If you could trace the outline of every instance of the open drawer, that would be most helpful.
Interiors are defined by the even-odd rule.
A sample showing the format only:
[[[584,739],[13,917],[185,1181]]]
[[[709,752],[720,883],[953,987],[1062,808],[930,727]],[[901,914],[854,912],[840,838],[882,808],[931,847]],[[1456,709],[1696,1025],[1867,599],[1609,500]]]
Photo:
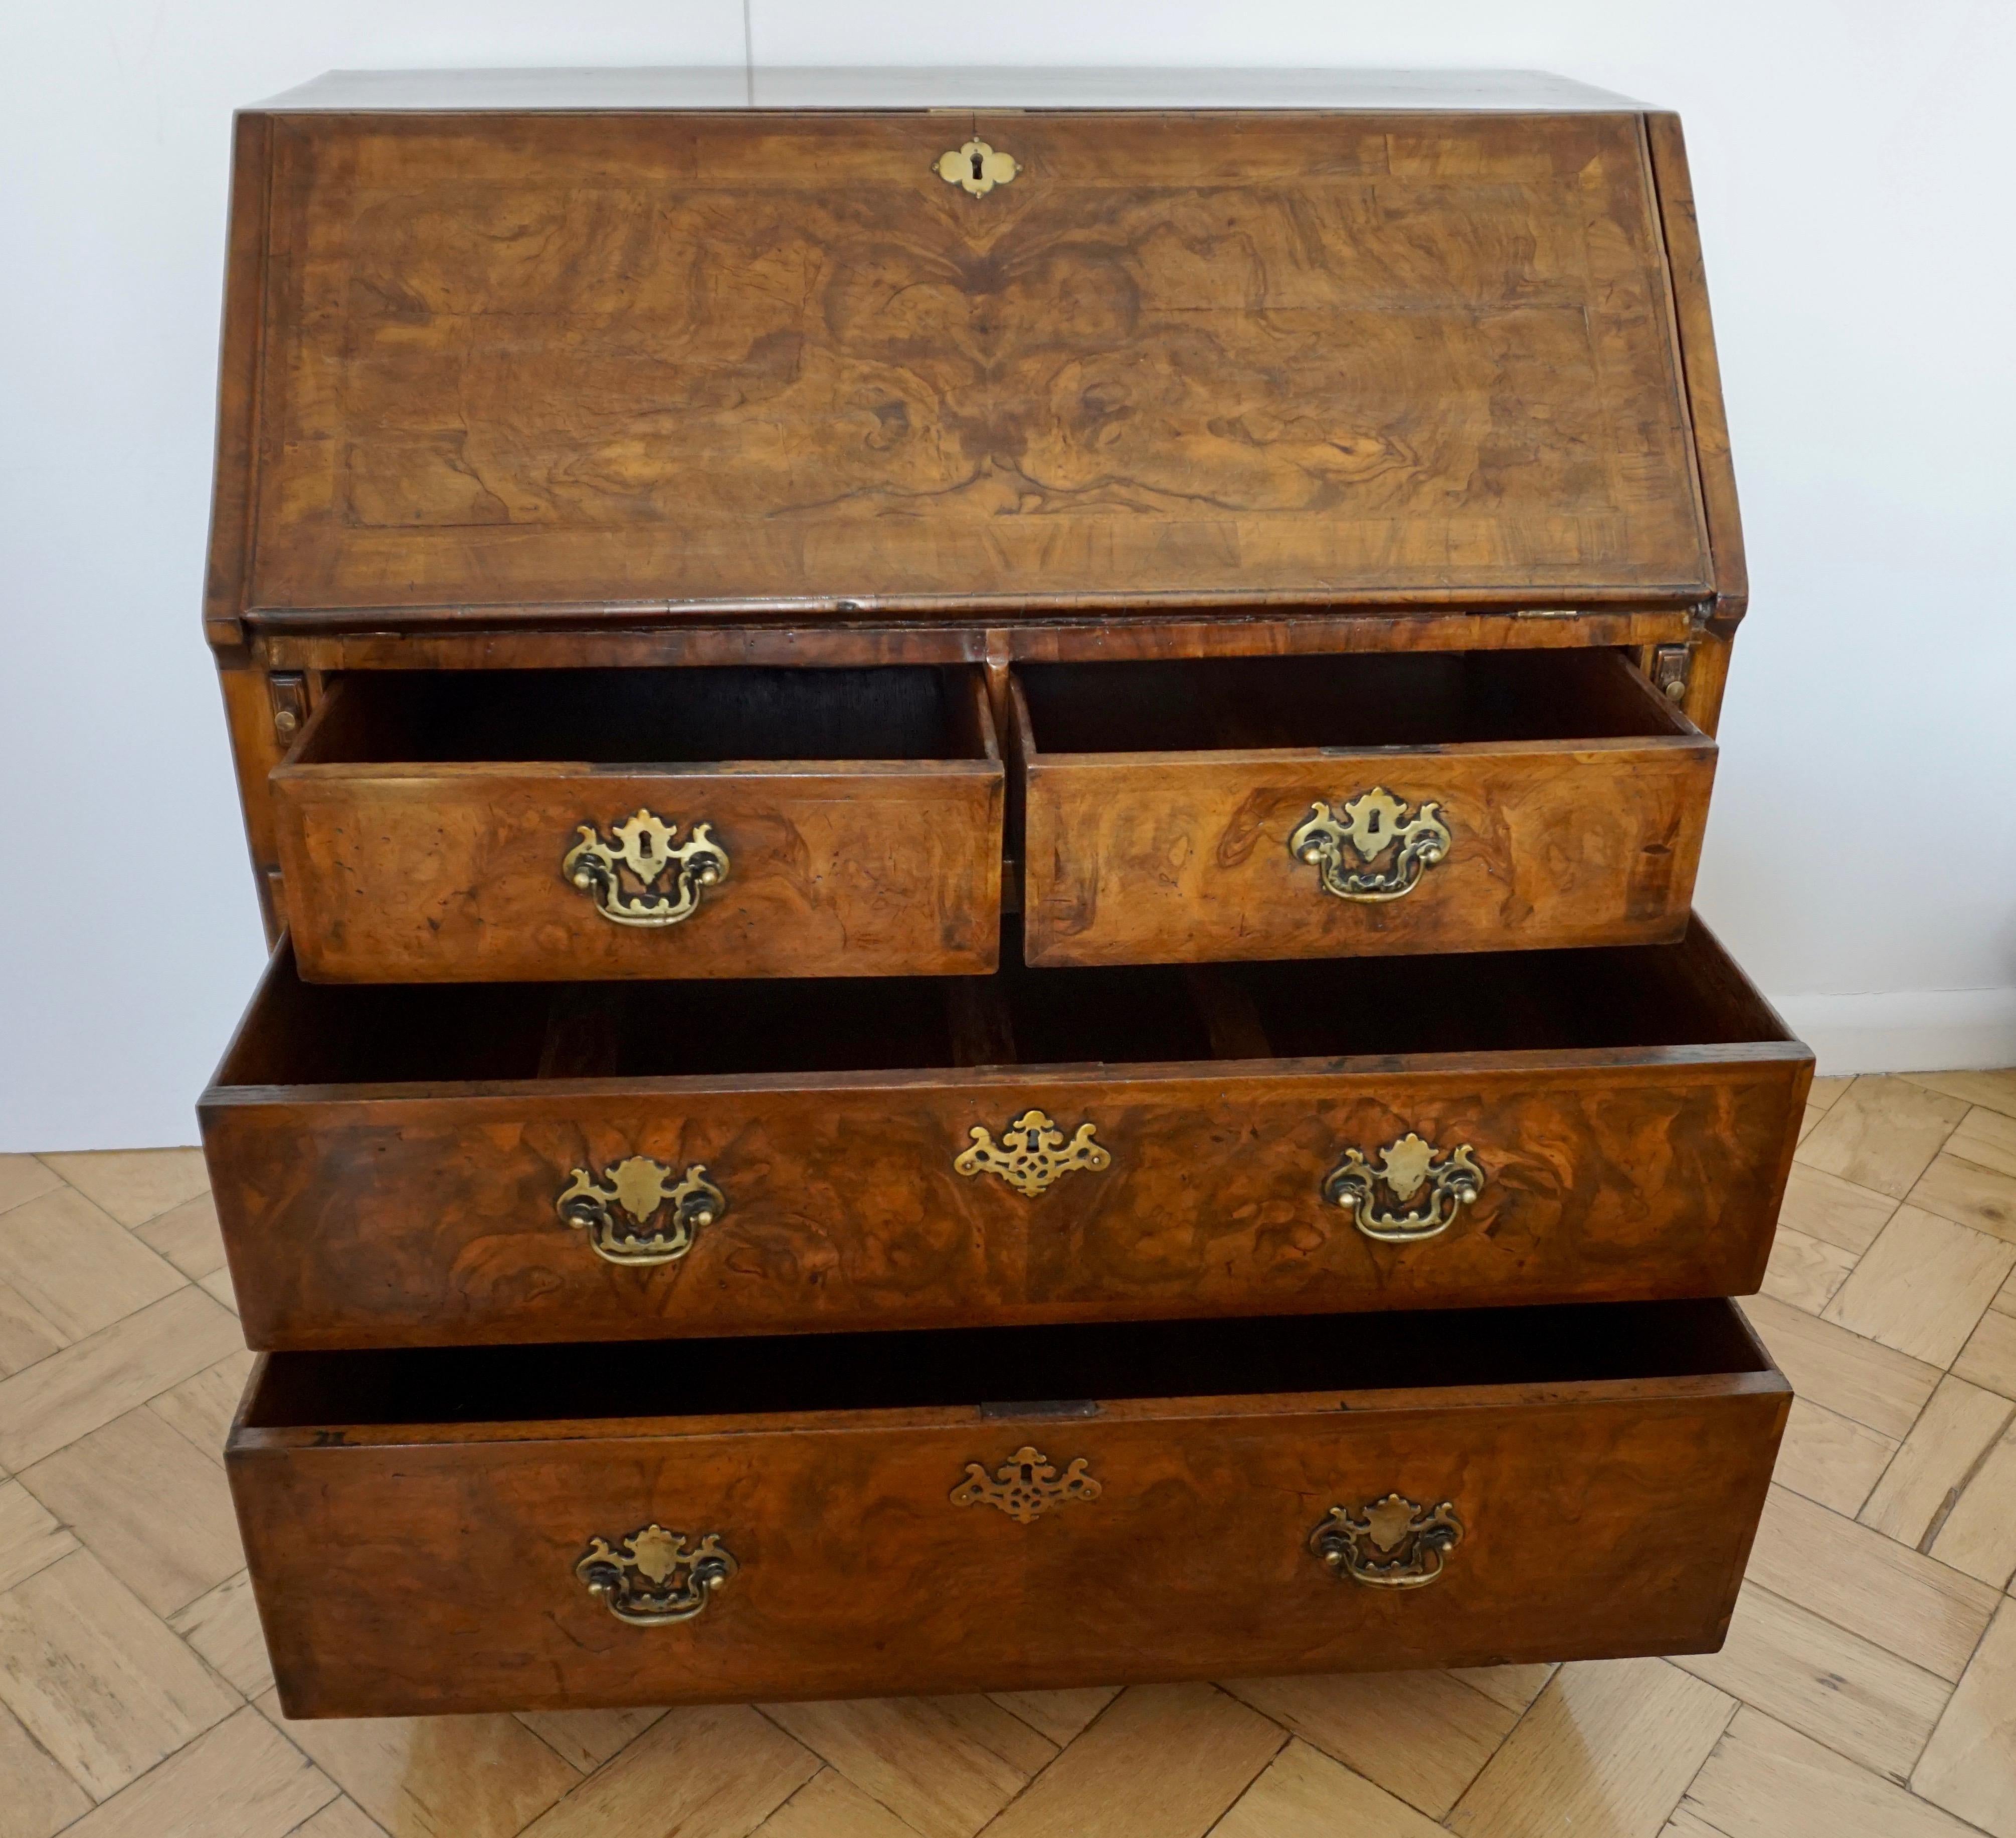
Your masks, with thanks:
[[[1024,780],[1024,896],[1029,962],[1061,966],[1569,946],[1670,941],[1685,930],[1714,772],[1716,747],[1618,651],[1563,649],[1026,665],[1015,672],[1013,748]]]
[[[977,669],[898,667],[858,670],[702,669],[369,672],[337,678],[271,780],[287,914],[302,974],[314,980],[375,981],[977,973],[993,968],[998,948],[1003,775],[987,699]]]
[[[1764,1498],[1791,1391],[1729,1304],[1705,1302],[1593,1308],[959,1332],[732,1342],[268,1356],[255,1370],[226,1457],[282,1705],[290,1716],[383,1715],[984,1690],[1316,1671],[1456,1666],[1712,1650],[1722,1642]]]
[[[1629,1299],[1748,1293],[1761,1280],[1813,1062],[1703,928],[1677,945],[1446,957],[1402,980],[1379,960],[1038,973],[1013,965],[995,978],[376,988],[307,984],[282,948],[199,1113],[247,1340],[257,1348],[358,1347]]]

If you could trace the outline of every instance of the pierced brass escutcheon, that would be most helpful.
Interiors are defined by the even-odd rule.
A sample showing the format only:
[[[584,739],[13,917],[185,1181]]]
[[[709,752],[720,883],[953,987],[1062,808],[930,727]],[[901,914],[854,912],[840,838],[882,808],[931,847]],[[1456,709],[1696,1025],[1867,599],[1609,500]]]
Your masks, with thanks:
[[[643,927],[665,927],[687,920],[698,908],[703,890],[718,884],[729,874],[730,858],[705,821],[695,824],[686,842],[675,843],[679,827],[641,807],[634,815],[612,824],[608,840],[591,823],[578,825],[576,841],[563,858],[562,873],[574,887],[591,895],[602,915],[617,924]],[[658,883],[668,881],[667,890],[658,891]]]
[[[997,1175],[1026,1197],[1035,1198],[1065,1173],[1076,1171],[1100,1171],[1111,1164],[1107,1150],[1093,1139],[1096,1126],[1089,1121],[1080,1124],[1068,1142],[1046,1113],[1031,1108],[1005,1129],[999,1147],[988,1128],[975,1125],[969,1132],[973,1145],[954,1159],[955,1171],[969,1178],[985,1172]]]
[[[590,1538],[587,1550],[574,1565],[574,1574],[617,1619],[635,1626],[658,1626],[689,1620],[704,1610],[713,1593],[738,1571],[737,1560],[720,1544],[720,1534],[704,1533],[694,1540],[653,1523],[612,1543],[599,1535]]]
[[[1297,860],[1317,869],[1322,890],[1342,899],[1373,904],[1399,898],[1413,891],[1424,870],[1443,861],[1451,844],[1451,833],[1441,818],[1439,803],[1430,800],[1410,815],[1409,805],[1382,786],[1375,786],[1348,801],[1334,811],[1325,801],[1313,802],[1310,814],[1288,838],[1288,848]]]
[[[1025,1526],[1053,1507],[1071,1501],[1096,1502],[1103,1491],[1101,1484],[1088,1474],[1088,1458],[1073,1459],[1061,1476],[1047,1457],[1033,1447],[1024,1445],[989,1476],[982,1463],[975,1461],[966,1466],[967,1479],[949,1494],[951,1502],[957,1506],[989,1504]]]
[[[1377,1168],[1357,1148],[1348,1148],[1322,1183],[1322,1198],[1349,1211],[1359,1232],[1381,1242],[1409,1243],[1438,1236],[1454,1222],[1462,1207],[1477,1200],[1486,1177],[1467,1142],[1441,1154],[1417,1134],[1411,1132],[1377,1151]],[[1397,1213],[1376,1207],[1377,1190],[1382,1186],[1404,1207],[1424,1192],[1425,1203],[1419,1207]]]
[[[957,185],[974,197],[984,196],[998,184],[1010,183],[1021,170],[1017,162],[1008,153],[998,152],[985,142],[975,138],[941,155],[933,167],[946,182]]]
[[[707,1177],[704,1165],[690,1165],[681,1174],[650,1157],[632,1156],[607,1168],[599,1178],[586,1168],[575,1168],[555,1204],[560,1216],[571,1227],[585,1231],[596,1254],[614,1264],[651,1266],[677,1260],[692,1247],[698,1228],[711,1225],[726,1210],[725,1196]],[[653,1228],[660,1214],[669,1215]]]
[[[1460,1543],[1465,1530],[1450,1501],[1424,1507],[1395,1491],[1355,1511],[1334,1505],[1309,1536],[1309,1548],[1338,1577],[1373,1587],[1402,1589],[1426,1586],[1442,1574],[1447,1552]]]

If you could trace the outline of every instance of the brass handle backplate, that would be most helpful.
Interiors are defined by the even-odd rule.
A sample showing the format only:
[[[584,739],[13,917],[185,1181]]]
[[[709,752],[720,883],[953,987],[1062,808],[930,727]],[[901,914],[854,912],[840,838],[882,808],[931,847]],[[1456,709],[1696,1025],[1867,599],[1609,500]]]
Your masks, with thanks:
[[[707,822],[696,822],[685,843],[675,843],[679,827],[641,807],[634,815],[613,824],[607,840],[592,823],[578,826],[575,841],[563,858],[562,874],[574,887],[590,894],[600,913],[614,923],[639,927],[666,927],[686,921],[699,908],[702,891],[727,878],[731,864],[728,852],[714,837]]]
[[[969,1178],[985,1172],[997,1176],[1025,1197],[1035,1198],[1065,1173],[1080,1171],[1099,1172],[1111,1165],[1108,1150],[1093,1140],[1096,1126],[1089,1121],[1082,1123],[1068,1140],[1046,1113],[1033,1108],[1014,1120],[1004,1131],[999,1146],[988,1128],[977,1125],[968,1131],[972,1145],[954,1159],[954,1169]]]
[[[1373,1587],[1400,1589],[1422,1587],[1435,1581],[1442,1573],[1447,1552],[1460,1543],[1465,1530],[1450,1501],[1424,1507],[1394,1491],[1354,1511],[1334,1505],[1309,1537],[1309,1548],[1339,1577]]]
[[[1025,1444],[989,1475],[982,1462],[967,1463],[965,1480],[952,1491],[949,1498],[954,1505],[990,1505],[1025,1526],[1053,1507],[1073,1501],[1093,1502],[1101,1497],[1103,1485],[1089,1474],[1087,1458],[1073,1459],[1062,1473],[1040,1451]]]
[[[712,1224],[726,1210],[725,1196],[707,1178],[704,1165],[690,1165],[681,1174],[647,1156],[632,1156],[609,1167],[599,1178],[589,1168],[575,1167],[555,1203],[560,1217],[570,1226],[585,1232],[596,1254],[613,1263],[631,1265],[657,1265],[679,1259],[691,1248],[698,1229]]]
[[[1009,154],[997,151],[985,142],[974,138],[957,149],[947,151],[934,163],[934,170],[948,183],[957,185],[974,197],[984,196],[997,185],[1011,182],[1021,171],[1020,164]]]
[[[1410,1132],[1377,1151],[1377,1167],[1356,1147],[1348,1149],[1321,1184],[1323,1199],[1348,1211],[1361,1234],[1380,1242],[1407,1243],[1437,1236],[1453,1225],[1463,1207],[1474,1203],[1481,1192],[1485,1175],[1467,1142],[1441,1153],[1417,1135]],[[1378,1203],[1382,1188],[1404,1210],[1395,1211]]]
[[[612,1543],[599,1535],[591,1538],[587,1549],[574,1565],[574,1574],[617,1619],[635,1626],[658,1626],[689,1620],[703,1612],[714,1593],[736,1573],[738,1562],[720,1543],[720,1534],[709,1532],[690,1541],[687,1534],[668,1530],[653,1523]]]
[[[1425,802],[1415,811],[1383,786],[1373,786],[1337,807],[1320,800],[1313,803],[1309,815],[1288,838],[1288,847],[1296,860],[1316,869],[1323,892],[1355,902],[1377,903],[1397,899],[1414,890],[1424,870],[1443,861],[1453,840],[1436,802]]]

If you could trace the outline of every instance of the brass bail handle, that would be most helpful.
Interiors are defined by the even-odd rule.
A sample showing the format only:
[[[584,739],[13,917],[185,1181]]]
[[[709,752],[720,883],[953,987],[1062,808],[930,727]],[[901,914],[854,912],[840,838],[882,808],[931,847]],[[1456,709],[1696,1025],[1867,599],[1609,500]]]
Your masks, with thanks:
[[[585,1232],[596,1255],[617,1264],[649,1266],[675,1261],[690,1250],[698,1232],[717,1221],[728,1207],[725,1196],[707,1177],[704,1164],[691,1164],[679,1172],[648,1156],[632,1156],[596,1174],[590,1167],[574,1167],[556,1201],[556,1210],[567,1225]]]
[[[704,1612],[715,1593],[736,1574],[740,1566],[715,1532],[690,1536],[653,1523],[614,1541],[593,1535],[573,1570],[591,1596],[603,1602],[616,1618],[633,1626],[654,1627],[688,1620]]]
[[[1405,1590],[1427,1586],[1442,1576],[1448,1553],[1461,1543],[1465,1529],[1451,1501],[1423,1506],[1395,1491],[1355,1509],[1334,1505],[1309,1537],[1309,1549],[1339,1578],[1369,1587]]]
[[[592,823],[578,825],[575,840],[563,857],[560,872],[571,885],[590,896],[603,917],[616,924],[642,928],[664,928],[684,923],[698,910],[703,893],[728,878],[731,858],[705,821],[695,823],[685,842],[676,841],[680,826],[641,807],[634,815],[613,824],[607,837]]]
[[[1316,869],[1321,891],[1352,902],[1379,903],[1404,897],[1419,885],[1423,872],[1443,861],[1452,844],[1451,832],[1442,818],[1440,804],[1431,800],[1414,809],[1382,786],[1375,786],[1337,806],[1319,800],[1288,839],[1288,849],[1297,861]]]
[[[1349,1147],[1324,1178],[1320,1189],[1323,1200],[1346,1210],[1362,1235],[1381,1243],[1409,1243],[1438,1236],[1455,1222],[1463,1208],[1477,1201],[1487,1178],[1468,1142],[1442,1152],[1413,1131],[1375,1151],[1376,1162],[1355,1147]]]

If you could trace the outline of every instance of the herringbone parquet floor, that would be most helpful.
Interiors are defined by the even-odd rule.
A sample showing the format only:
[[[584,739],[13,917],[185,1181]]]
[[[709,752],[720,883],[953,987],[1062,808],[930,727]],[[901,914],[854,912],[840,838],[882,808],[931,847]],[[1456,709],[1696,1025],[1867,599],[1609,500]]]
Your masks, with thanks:
[[[1726,1649],[1708,1658],[927,1700],[296,1725],[279,1716],[250,1600],[218,1450],[247,1369],[200,1160],[193,1150],[0,1158],[0,1838],[1432,1838],[1444,1829],[1477,1838],[2016,1838],[2016,1071],[1824,1081],[1816,1091],[1766,1293],[1748,1306],[1800,1395],[1741,1607]]]

